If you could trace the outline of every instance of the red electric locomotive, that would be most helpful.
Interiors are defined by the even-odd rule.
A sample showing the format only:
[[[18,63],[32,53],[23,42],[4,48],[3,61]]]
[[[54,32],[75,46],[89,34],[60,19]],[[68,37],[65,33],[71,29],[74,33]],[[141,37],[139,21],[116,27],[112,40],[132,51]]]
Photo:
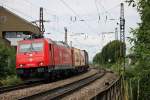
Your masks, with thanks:
[[[58,74],[66,72],[75,71],[79,71],[80,69],[85,70],[87,70],[88,66],[88,55],[86,51],[84,50],[82,51],[78,49],[77,51],[75,48],[70,47],[66,44],[63,42],[55,42],[50,39],[42,38],[38,38],[40,39],[31,39],[23,40],[18,42],[16,58],[16,67],[17,73],[22,79],[35,78],[48,78],[58,76]]]

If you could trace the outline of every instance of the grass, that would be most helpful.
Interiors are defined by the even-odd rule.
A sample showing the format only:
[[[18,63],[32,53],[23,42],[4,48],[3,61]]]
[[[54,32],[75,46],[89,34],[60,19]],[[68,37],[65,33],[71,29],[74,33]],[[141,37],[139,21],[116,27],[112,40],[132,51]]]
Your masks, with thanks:
[[[1,79],[0,82],[0,86],[6,86],[15,85],[23,82],[15,75],[11,75],[13,76],[8,76],[4,79]]]

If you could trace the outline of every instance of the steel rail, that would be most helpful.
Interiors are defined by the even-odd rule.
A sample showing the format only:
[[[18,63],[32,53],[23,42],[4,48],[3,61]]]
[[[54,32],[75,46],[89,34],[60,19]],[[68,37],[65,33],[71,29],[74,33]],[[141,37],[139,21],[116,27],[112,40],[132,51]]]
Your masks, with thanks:
[[[39,93],[29,96],[18,99],[20,100],[36,100],[44,97],[45,100],[57,100],[69,94],[70,94],[75,91],[89,84],[102,77],[103,75],[104,77],[105,72],[101,73],[98,73],[91,76],[87,77],[83,79],[69,84],[59,87],[46,91]]]
[[[0,87],[0,94],[2,94],[6,92],[10,92],[10,91],[22,89],[31,87],[40,85],[48,82],[47,80],[47,82],[43,80],[35,80],[37,81],[32,81],[21,83],[16,85],[4,86]],[[79,75],[80,75],[80,74],[79,73]],[[77,76],[78,76],[78,75],[77,74]],[[54,80],[53,79],[53,81],[54,81]]]
[[[43,83],[44,84],[42,81],[37,81],[39,82],[26,82],[15,85],[8,86],[0,87],[0,94],[2,94],[6,92],[10,92],[10,91],[22,89],[31,87],[39,85]]]

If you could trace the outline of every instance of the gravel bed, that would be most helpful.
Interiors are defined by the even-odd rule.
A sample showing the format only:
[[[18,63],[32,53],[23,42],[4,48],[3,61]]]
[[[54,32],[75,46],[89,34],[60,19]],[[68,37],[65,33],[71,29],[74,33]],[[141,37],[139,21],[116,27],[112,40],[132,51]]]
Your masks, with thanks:
[[[55,82],[44,84],[37,86],[32,87],[18,90],[14,91],[7,92],[2,94],[0,94],[0,100],[17,100],[22,97],[28,96],[38,93],[48,90],[58,87],[74,82],[78,80],[80,80],[87,77],[92,75],[98,72],[98,70],[93,69],[85,73],[78,76],[76,76],[63,80],[62,80]]]
[[[89,100],[93,97],[94,97],[99,93],[104,90],[107,86],[106,87],[105,82],[109,82],[111,84],[110,82],[112,82],[118,78],[118,76],[113,73],[106,73],[103,77],[97,80],[91,84],[87,85],[89,86],[84,87],[77,91],[72,94],[69,95],[61,99],[64,100]]]

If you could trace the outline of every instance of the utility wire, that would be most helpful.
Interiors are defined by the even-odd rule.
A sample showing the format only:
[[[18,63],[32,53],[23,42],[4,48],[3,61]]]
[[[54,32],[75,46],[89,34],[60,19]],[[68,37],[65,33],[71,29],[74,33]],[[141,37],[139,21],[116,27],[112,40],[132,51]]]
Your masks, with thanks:
[[[120,7],[120,3],[119,3],[111,8],[110,7],[107,11],[101,2],[100,0],[99,3],[99,4],[104,10],[105,11],[100,14],[104,14],[108,13],[110,17],[112,17],[113,19],[112,13],[110,11],[118,7]],[[105,22],[109,19],[107,14],[105,17],[105,20],[106,18]]]
[[[95,4],[98,15],[98,23],[100,20],[100,12],[96,1],[98,0],[95,0]]]
[[[110,13],[107,11],[101,2],[100,0],[98,4],[104,9],[105,13],[109,13],[110,16],[112,17]]]
[[[55,16],[53,15],[52,14],[52,13],[48,11],[51,10],[44,7],[41,8],[43,8],[44,12],[48,15]],[[35,5],[34,7],[38,8],[42,7],[40,6],[34,4],[28,0],[26,0],[24,1],[32,6],[33,5]],[[62,33],[62,32],[56,29],[53,28],[51,29],[57,32]],[[58,19],[56,19],[57,27],[58,25]],[[54,22],[56,20],[50,20],[50,22]],[[56,17],[57,17],[57,16],[56,15]]]
[[[75,10],[71,8],[64,0],[60,0],[60,2],[61,2],[70,10],[80,19],[83,20],[78,14],[78,13],[75,12],[77,11],[73,11]],[[96,32],[87,22],[83,21],[91,30]]]
[[[53,14],[49,11],[51,10],[44,7],[41,8],[43,8],[43,9],[47,15],[55,16],[54,15],[56,14]],[[35,5],[34,7],[39,8],[42,6],[39,6],[34,4],[28,0],[24,0],[27,1],[25,2],[31,5]],[[52,30],[58,32],[58,33],[62,33],[62,32],[56,29],[52,28]],[[52,20],[49,22],[54,22],[56,20]],[[56,19],[57,20],[56,22],[58,25],[58,20]]]
[[[120,3],[119,3],[116,5],[112,7],[107,10],[105,8],[101,2],[100,3],[100,4],[104,10],[104,11],[106,11],[102,13],[107,13],[105,12],[110,13],[109,14],[112,18],[112,13],[109,11],[113,11],[111,10],[118,8],[116,7],[120,7]]]
[[[73,12],[76,16],[80,18],[78,14],[77,15],[76,11],[73,11],[75,10],[71,8],[64,0],[60,0],[67,8]]]
[[[24,0],[24,1],[32,6],[33,6],[39,9],[41,6],[36,5],[31,2],[28,0]],[[55,15],[50,12],[48,11],[51,10],[44,7],[43,8],[42,6],[43,10],[45,10],[45,12],[49,15],[50,14],[51,15]]]
[[[100,15],[104,14],[104,13],[108,12],[113,9],[117,7],[115,6],[120,6],[120,3],[113,7],[107,10],[105,8],[102,4],[102,6],[105,11],[106,12],[103,12],[101,13],[97,4],[97,0],[95,0],[95,3],[98,14],[98,19],[100,19]],[[59,1],[63,2],[64,5],[68,7],[66,8],[69,8],[75,15],[78,15],[76,16],[80,18],[78,14],[76,13],[77,12],[73,10],[64,0],[61,0]],[[35,7],[41,8],[40,7],[42,6],[38,6],[34,4],[28,0],[24,0],[25,2]],[[48,11],[51,10],[44,7],[42,8],[46,11],[44,12],[51,15],[51,16],[55,15],[50,12]]]
[[[28,15],[23,12],[10,7],[5,5],[6,8],[10,9],[23,15],[24,16],[25,16],[31,19],[36,19]]]

